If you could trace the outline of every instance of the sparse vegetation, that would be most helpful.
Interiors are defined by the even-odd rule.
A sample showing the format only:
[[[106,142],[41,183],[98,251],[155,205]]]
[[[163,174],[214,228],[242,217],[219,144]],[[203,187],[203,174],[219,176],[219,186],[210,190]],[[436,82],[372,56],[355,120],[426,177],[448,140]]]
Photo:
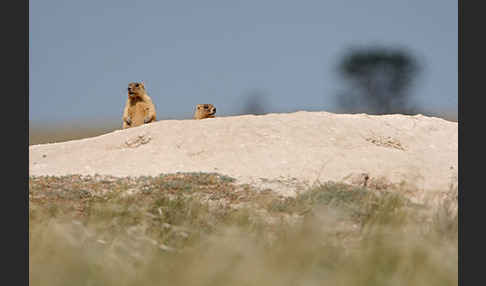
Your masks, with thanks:
[[[29,272],[30,285],[458,285],[457,212],[451,211],[450,204],[457,204],[457,196],[451,195],[432,215],[424,211],[429,209],[411,203],[397,192],[377,191],[331,182],[317,186],[294,197],[282,197],[269,190],[262,191],[247,185],[237,185],[233,178],[213,173],[179,173],[148,177],[119,178],[104,176],[29,177]]]
[[[121,129],[121,122],[116,121],[105,124],[100,124],[100,120],[92,124],[88,124],[84,122],[73,122],[69,124],[59,126],[58,124],[51,124],[47,123],[45,124],[29,122],[29,145],[34,145],[41,144],[62,142],[71,140],[75,140],[98,136]]]

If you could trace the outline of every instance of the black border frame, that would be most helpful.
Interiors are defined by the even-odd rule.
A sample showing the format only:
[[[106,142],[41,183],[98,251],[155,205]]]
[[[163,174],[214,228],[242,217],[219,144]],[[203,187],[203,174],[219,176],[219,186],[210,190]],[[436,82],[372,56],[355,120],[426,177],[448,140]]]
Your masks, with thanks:
[[[4,14],[2,18],[3,36],[2,52],[4,60],[2,68],[3,78],[3,101],[6,108],[2,109],[4,122],[2,126],[4,133],[2,142],[4,155],[2,159],[5,167],[1,177],[7,180],[2,191],[2,199],[3,205],[0,209],[0,214],[3,231],[1,236],[2,240],[4,262],[2,269],[2,278],[4,284],[29,285],[29,240],[28,217],[29,213],[28,202],[29,160],[28,140],[29,112],[28,99],[29,81],[29,0],[9,1],[3,3]]]

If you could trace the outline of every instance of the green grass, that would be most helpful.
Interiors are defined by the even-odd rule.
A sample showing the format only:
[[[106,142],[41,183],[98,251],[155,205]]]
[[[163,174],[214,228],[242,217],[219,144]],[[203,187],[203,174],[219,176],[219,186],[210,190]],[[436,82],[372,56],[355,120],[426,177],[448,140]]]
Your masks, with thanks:
[[[261,191],[246,185],[237,185],[233,178],[213,173],[176,173],[152,177],[120,178],[100,176],[29,177],[29,272],[30,285],[458,285],[457,212],[451,211],[458,198],[453,195],[431,211],[430,207],[413,204],[398,192],[389,190],[379,192],[337,183],[328,183],[313,187],[293,198],[284,198],[269,190]]]

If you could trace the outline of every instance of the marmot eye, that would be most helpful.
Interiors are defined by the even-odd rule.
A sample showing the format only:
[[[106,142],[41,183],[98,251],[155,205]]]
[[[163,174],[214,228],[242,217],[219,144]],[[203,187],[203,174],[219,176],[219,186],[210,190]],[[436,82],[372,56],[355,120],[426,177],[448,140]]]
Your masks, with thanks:
[[[139,86],[138,82],[135,86],[138,87],[139,87]]]

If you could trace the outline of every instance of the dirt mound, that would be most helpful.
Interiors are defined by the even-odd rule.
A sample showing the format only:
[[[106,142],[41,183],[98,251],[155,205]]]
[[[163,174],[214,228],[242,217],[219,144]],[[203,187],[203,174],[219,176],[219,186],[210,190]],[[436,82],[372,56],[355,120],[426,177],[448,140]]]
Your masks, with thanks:
[[[244,183],[258,184],[263,187],[271,187],[285,194],[291,194],[298,186],[331,180],[342,181],[379,188],[391,184],[406,183],[413,186],[420,192],[446,191],[453,185],[457,185],[458,151],[458,123],[432,117],[396,115],[373,116],[364,114],[336,114],[325,112],[301,112],[294,113],[222,117],[203,120],[167,120],[124,130],[120,130],[100,136],[79,140],[50,144],[34,145],[29,147],[30,175],[104,174],[118,176],[157,175],[161,173],[188,172],[215,172],[231,176]]]

